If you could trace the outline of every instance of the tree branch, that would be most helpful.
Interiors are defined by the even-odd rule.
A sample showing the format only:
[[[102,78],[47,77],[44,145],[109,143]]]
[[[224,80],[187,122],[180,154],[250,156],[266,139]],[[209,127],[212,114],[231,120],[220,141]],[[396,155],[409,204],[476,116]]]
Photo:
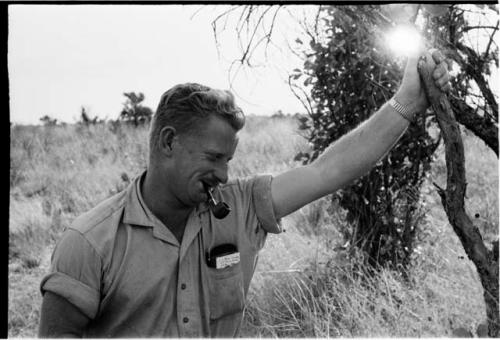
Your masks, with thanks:
[[[470,74],[474,81],[475,81],[492,111],[492,116],[498,122],[498,104],[495,99],[495,97],[481,71],[482,67],[482,60],[474,50],[458,42],[451,46],[450,47],[449,52],[452,58],[465,70],[467,74]],[[468,57],[466,61],[456,50],[457,49]]]
[[[423,82],[425,91],[435,113],[444,139],[447,174],[447,185],[445,190],[438,189],[444,209],[450,223],[461,242],[467,255],[474,263],[478,272],[484,291],[483,295],[485,300],[488,319],[488,332],[490,337],[498,337],[500,330],[500,320],[498,300],[499,296],[499,273],[498,260],[495,261],[495,255],[486,248],[478,228],[474,226],[470,218],[465,212],[464,201],[466,185],[464,149],[459,127],[448,99],[435,85],[432,76],[432,71],[436,64],[431,60],[427,60],[424,55],[419,61],[418,69]]]
[[[456,114],[457,121],[471,131],[478,137],[485,142],[488,147],[494,151],[498,159],[499,153],[498,128],[491,120],[476,114],[475,110],[460,99],[451,98],[450,102],[453,110]]]
[[[497,24],[493,31],[491,35],[486,49],[484,53],[484,58],[486,59],[488,56],[491,45],[493,41],[493,38],[495,34],[498,29],[500,21],[497,21]]]
[[[497,30],[498,28],[498,24],[497,22],[497,26],[467,26],[462,29],[462,33],[463,31],[464,33],[474,29],[492,29]]]

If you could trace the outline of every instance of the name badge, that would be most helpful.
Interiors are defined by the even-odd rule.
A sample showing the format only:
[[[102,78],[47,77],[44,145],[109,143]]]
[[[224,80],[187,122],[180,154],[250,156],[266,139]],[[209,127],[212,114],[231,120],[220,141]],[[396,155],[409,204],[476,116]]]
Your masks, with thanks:
[[[240,254],[241,253],[238,252],[219,257],[216,257],[216,269],[220,269],[236,264],[240,262]]]
[[[225,268],[232,265],[236,264],[240,262],[240,254],[237,249],[236,245],[227,243],[215,247],[209,252],[207,252],[206,257],[207,265],[212,268],[219,269]]]

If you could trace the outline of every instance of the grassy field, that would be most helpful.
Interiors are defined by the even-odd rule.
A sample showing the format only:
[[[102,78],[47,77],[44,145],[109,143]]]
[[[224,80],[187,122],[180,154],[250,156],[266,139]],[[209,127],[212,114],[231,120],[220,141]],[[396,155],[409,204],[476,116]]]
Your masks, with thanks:
[[[252,283],[241,336],[246,337],[429,337],[452,336],[452,330],[462,327],[473,332],[486,318],[481,286],[473,264],[469,261],[447,221],[431,182],[445,183],[444,158],[440,149],[424,192],[425,219],[420,226],[422,238],[415,253],[409,281],[404,281],[397,272],[383,270],[376,277],[367,278],[358,258],[333,249],[338,240],[337,227],[344,223],[342,211],[332,208],[326,198],[316,201],[284,219],[286,232],[281,235],[270,235],[263,251]],[[42,277],[47,273],[54,244],[62,231],[75,217],[111,195],[125,188],[129,181],[146,167],[147,155],[147,129],[118,128],[113,131],[103,125],[86,127],[70,125],[63,127],[11,127],[9,254],[9,300],[8,337],[36,337],[41,299],[39,284]],[[295,165],[293,155],[308,148],[305,141],[297,132],[297,122],[291,118],[277,119],[250,116],[246,127],[240,134],[240,144],[230,169],[230,176],[243,176],[259,173],[276,173]],[[494,154],[475,138],[465,134],[468,185],[467,207],[486,240],[490,241],[498,235],[498,162]]]

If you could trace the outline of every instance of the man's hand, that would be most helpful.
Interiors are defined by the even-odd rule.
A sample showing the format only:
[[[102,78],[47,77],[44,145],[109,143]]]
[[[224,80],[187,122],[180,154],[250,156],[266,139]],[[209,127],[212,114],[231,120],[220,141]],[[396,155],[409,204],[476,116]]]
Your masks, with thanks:
[[[430,103],[427,99],[417,68],[419,56],[411,56],[408,59],[403,78],[400,88],[395,95],[395,99],[400,103],[408,107],[411,111],[416,113],[425,111],[429,107]],[[440,90],[446,93],[451,90],[450,77],[448,71],[448,65],[444,57],[441,52],[435,49],[433,49],[425,53],[430,63],[434,63],[433,77],[436,85]]]

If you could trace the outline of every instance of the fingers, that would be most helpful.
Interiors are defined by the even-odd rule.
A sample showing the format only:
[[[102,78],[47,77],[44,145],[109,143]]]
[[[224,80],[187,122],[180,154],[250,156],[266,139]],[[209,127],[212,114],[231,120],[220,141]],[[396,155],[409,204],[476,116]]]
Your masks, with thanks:
[[[432,57],[436,64],[435,68],[432,75],[435,81],[435,85],[442,91],[446,93],[451,90],[450,77],[448,71],[449,65],[444,57],[441,52],[435,49],[429,51],[432,55]]]
[[[444,77],[449,78],[449,74],[448,73],[447,68],[445,65],[445,63],[441,63],[437,65],[436,66],[432,75],[434,80],[436,80],[440,79]],[[448,78],[447,80],[449,80]]]
[[[447,67],[448,71],[452,71],[453,67],[453,60],[446,58],[445,60],[447,64]]]
[[[437,49],[433,49],[435,48],[431,49],[430,49],[429,53],[430,52],[436,64],[440,64],[441,62],[445,60],[445,59],[442,53]]]
[[[441,80],[437,80],[435,84],[441,91],[445,93],[449,93],[451,90],[451,84],[448,79],[447,81]]]

